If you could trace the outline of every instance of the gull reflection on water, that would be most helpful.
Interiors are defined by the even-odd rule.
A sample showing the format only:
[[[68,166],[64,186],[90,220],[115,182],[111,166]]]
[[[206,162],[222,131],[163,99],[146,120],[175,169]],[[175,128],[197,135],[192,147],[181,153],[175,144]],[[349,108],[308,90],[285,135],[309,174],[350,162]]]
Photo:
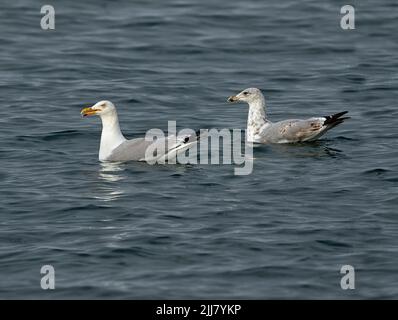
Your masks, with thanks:
[[[125,179],[125,177],[121,174],[125,169],[122,163],[112,162],[114,163],[106,162],[101,162],[99,172],[99,179],[106,183],[100,185],[99,190],[100,192],[94,197],[103,201],[113,201],[119,199],[125,193],[121,187],[121,183],[116,183]]]
[[[256,144],[252,146],[257,149],[257,153],[263,154],[270,151],[274,153],[290,157],[296,158],[298,157],[303,158],[307,157],[312,158],[317,158],[330,157],[332,158],[344,156],[343,151],[336,148],[328,147],[328,140],[318,140],[316,141],[299,143],[281,144],[271,144],[267,145],[261,144]],[[259,158],[263,158],[264,156],[260,157]],[[256,153],[256,150],[253,151]]]
[[[123,172],[125,169],[120,162],[102,162],[100,163],[101,167],[99,171],[99,177],[104,180],[110,182],[116,182],[124,179],[124,177],[116,173],[121,172]]]

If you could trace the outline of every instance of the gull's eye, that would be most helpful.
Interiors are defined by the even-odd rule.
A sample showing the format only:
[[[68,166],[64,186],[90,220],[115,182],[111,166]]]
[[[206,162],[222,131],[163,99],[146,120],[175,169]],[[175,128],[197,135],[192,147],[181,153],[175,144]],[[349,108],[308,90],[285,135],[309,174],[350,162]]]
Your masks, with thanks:
[[[246,96],[250,93],[246,91],[242,93],[245,95]]]

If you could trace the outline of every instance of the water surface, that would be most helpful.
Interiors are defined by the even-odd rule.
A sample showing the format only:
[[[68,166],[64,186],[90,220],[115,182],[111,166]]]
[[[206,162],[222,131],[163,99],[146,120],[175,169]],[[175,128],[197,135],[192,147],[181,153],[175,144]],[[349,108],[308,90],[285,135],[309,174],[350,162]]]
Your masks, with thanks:
[[[78,2],[52,1],[56,11],[56,31],[43,31],[40,27],[40,5],[26,0],[2,2],[0,13],[0,298],[254,298],[398,298],[397,137],[398,44],[396,36],[398,8],[395,1],[353,1],[356,11],[356,30],[345,31],[340,28],[340,1],[209,1],[175,0],[149,3],[145,1],[82,1]],[[315,143],[300,145],[261,146],[256,148],[253,175],[235,177],[232,166],[181,165],[153,166],[144,163],[102,164],[97,161],[100,133],[100,119],[81,119],[79,109],[103,99],[112,100],[118,108],[122,129],[127,137],[139,137],[151,128],[167,129],[167,120],[175,120],[180,128],[246,128],[247,106],[226,104],[226,98],[249,86],[262,88],[266,96],[269,117],[273,120],[321,115],[348,110],[352,118]],[[56,290],[46,292],[40,288],[40,267],[45,264],[52,264],[56,271]],[[340,267],[348,263],[356,269],[356,290],[343,291],[340,287]]]

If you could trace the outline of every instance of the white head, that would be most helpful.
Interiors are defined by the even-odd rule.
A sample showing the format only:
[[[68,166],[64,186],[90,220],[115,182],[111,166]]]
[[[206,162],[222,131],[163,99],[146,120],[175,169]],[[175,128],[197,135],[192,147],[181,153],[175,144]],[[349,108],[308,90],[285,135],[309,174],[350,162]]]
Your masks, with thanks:
[[[81,113],[84,117],[86,116],[97,115],[101,116],[104,115],[109,114],[116,111],[116,109],[113,103],[109,101],[104,100],[99,102],[98,102],[94,105],[92,107],[81,109]]]
[[[259,100],[263,100],[264,99],[263,95],[259,89],[255,88],[247,88],[238,94],[234,96],[230,96],[228,99],[228,102],[238,102],[242,101],[250,104],[251,102],[255,102]]]

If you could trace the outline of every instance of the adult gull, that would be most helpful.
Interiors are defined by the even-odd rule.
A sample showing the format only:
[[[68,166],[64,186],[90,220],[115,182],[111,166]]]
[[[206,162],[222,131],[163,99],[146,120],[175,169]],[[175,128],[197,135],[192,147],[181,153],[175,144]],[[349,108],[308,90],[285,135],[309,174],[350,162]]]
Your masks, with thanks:
[[[316,140],[329,130],[348,119],[350,117],[341,117],[349,111],[340,112],[329,116],[314,117],[307,119],[291,119],[273,123],[267,119],[265,107],[265,100],[261,91],[256,88],[248,88],[236,95],[228,98],[228,102],[246,102],[249,106],[249,111],[247,125],[247,138],[248,142],[261,143],[293,143]]]
[[[197,143],[197,135],[180,135],[178,136],[172,135],[154,140],[154,139],[137,138],[129,140],[125,138],[120,129],[118,117],[115,105],[109,101],[100,101],[91,107],[82,109],[80,113],[84,116],[89,116],[96,115],[100,116],[102,123],[102,130],[99,154],[99,161],[106,161],[167,161],[174,158],[179,154],[184,152]],[[147,153],[149,147],[155,152]],[[149,153],[151,157],[148,157]]]

